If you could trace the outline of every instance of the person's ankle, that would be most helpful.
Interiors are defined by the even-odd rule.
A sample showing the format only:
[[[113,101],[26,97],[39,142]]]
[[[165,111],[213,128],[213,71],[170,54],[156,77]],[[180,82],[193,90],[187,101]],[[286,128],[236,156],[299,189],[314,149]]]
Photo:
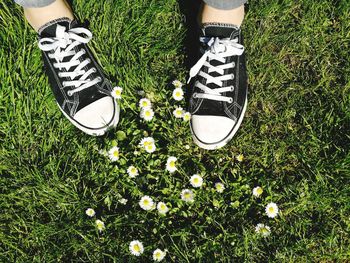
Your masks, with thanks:
[[[203,7],[202,13],[200,17],[200,21],[202,25],[204,24],[211,23],[232,24],[238,26],[236,27],[240,27],[244,19],[244,5],[241,6],[234,9],[228,10],[217,9],[209,6],[205,4]]]
[[[56,1],[49,5],[44,7],[38,8],[24,8],[24,14],[28,22],[33,28],[34,30],[38,32],[39,28],[40,28],[51,21],[65,17],[72,20],[74,19],[74,15],[71,8],[70,7],[66,2],[65,0],[56,0]]]

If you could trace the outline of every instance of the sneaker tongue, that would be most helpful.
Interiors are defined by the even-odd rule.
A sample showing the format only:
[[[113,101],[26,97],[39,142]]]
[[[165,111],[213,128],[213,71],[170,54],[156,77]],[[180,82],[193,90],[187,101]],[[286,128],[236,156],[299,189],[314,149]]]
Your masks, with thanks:
[[[57,25],[63,26],[64,27],[68,29],[71,28],[71,23],[72,21],[68,18],[61,18],[49,22],[41,27],[38,32],[41,37],[55,37],[56,35],[56,31]]]
[[[239,27],[235,26],[237,25],[229,24],[224,24],[216,23],[214,24],[208,23],[203,25],[202,30],[203,35],[209,37],[229,38],[233,39],[239,35]]]

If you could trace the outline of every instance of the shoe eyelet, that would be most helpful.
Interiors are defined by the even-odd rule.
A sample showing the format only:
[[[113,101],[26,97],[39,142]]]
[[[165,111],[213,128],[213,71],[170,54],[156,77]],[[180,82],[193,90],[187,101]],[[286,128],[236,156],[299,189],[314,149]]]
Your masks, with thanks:
[[[70,89],[67,93],[67,95],[71,97],[73,95],[71,90]]]
[[[231,86],[231,92],[235,91],[234,90],[234,86]]]
[[[62,83],[63,88],[64,87],[66,87],[66,82],[64,80]]]
[[[93,68],[92,71],[94,73],[96,73],[97,72],[96,68]]]
[[[235,77],[234,74],[231,74],[232,79],[236,78]]]
[[[81,54],[86,54],[86,51],[83,49],[82,48],[83,53]]]
[[[58,77],[62,78],[62,75],[60,71],[58,74]]]
[[[98,82],[101,82],[103,80],[101,79],[103,78],[99,77],[97,78]]]
[[[235,67],[236,63],[235,65],[235,62],[232,62],[232,66]]]
[[[194,93],[193,96],[193,98],[198,98],[197,93]]]
[[[91,63],[91,59],[88,58],[87,61],[89,63]]]
[[[231,104],[233,103],[233,99],[231,97],[229,100],[230,105]]]

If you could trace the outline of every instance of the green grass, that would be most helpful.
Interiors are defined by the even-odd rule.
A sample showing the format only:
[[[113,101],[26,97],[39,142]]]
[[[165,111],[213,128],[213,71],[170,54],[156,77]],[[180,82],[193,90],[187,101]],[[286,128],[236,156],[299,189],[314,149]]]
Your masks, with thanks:
[[[124,88],[121,120],[117,130],[125,133],[113,131],[101,138],[90,137],[81,133],[64,118],[58,109],[43,71],[35,34],[24,21],[21,9],[9,0],[0,0],[0,230],[0,262],[150,262],[153,249],[159,248],[169,250],[164,262],[346,262],[350,260],[350,153],[350,5],[348,0],[330,1],[285,0],[277,1],[251,1],[244,25],[249,77],[249,106],[242,127],[229,146],[214,152],[201,150],[193,145],[188,125],[172,116],[175,105],[185,106],[185,102],[174,103],[170,82],[176,78],[185,81],[187,72],[184,62],[183,41],[186,31],[177,1],[140,0],[136,1],[73,1],[78,18],[89,19],[94,38],[91,44],[111,80]],[[196,201],[189,206],[178,197],[182,189],[191,187],[187,181],[194,172],[202,174],[206,184],[196,191]],[[139,207],[138,200],[147,193],[155,200],[167,202],[171,209],[165,217],[159,216],[156,211],[146,212]],[[153,103],[156,114],[154,121],[147,123],[140,121],[137,103],[141,97],[136,91],[144,91]],[[147,133],[155,138],[158,150],[151,155],[140,151],[137,145]],[[116,143],[121,149],[121,159],[115,163],[98,153],[99,149],[107,150]],[[129,254],[128,245],[134,238],[143,241],[145,253],[138,258]],[[163,169],[169,155],[177,156],[179,171],[171,175]],[[275,219],[269,219],[264,213],[265,205],[271,201],[277,203],[281,211]],[[255,225],[260,222],[271,226],[271,235],[265,239],[254,233]],[[133,163],[142,171],[137,179],[129,179],[125,171]],[[253,198],[252,189],[259,184],[265,190],[261,198]],[[94,224],[96,218],[105,221],[106,229],[99,234]],[[221,195],[213,190],[214,183],[219,181],[225,184],[225,190]],[[84,212],[89,206],[96,210],[95,219],[88,218]],[[240,153],[244,154],[245,160],[239,163],[235,158]],[[117,201],[122,197],[129,199],[125,206]]]

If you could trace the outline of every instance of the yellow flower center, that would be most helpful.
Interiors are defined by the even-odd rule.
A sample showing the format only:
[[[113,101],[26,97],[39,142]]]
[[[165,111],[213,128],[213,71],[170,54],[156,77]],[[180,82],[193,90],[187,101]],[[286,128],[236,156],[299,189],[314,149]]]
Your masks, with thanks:
[[[177,91],[175,95],[178,97],[182,96],[181,95],[181,92],[178,91],[178,93]]]
[[[181,86],[181,82],[180,81],[176,81],[172,84],[176,87],[174,88],[180,88]]]
[[[175,167],[175,161],[170,161],[169,166],[173,168]]]
[[[263,232],[264,234],[269,232],[268,231],[265,227],[260,230],[262,234]]]
[[[162,257],[161,256],[161,253],[159,251],[155,253],[155,257],[158,258]]]
[[[119,157],[119,152],[118,151],[114,151],[113,154],[114,157]]]
[[[148,106],[148,104],[145,100],[144,102],[143,100],[142,105],[144,107]]]
[[[258,195],[261,195],[263,193],[263,189],[259,187],[259,189],[258,187],[256,191]]]
[[[152,114],[148,111],[146,111],[145,114],[146,117],[150,117],[151,115]]]
[[[140,248],[139,245],[135,244],[137,245],[134,245],[134,249],[136,252],[140,252]]]
[[[149,200],[145,199],[147,200],[144,200],[144,203],[143,201],[144,205],[149,205]]]
[[[190,199],[191,198],[191,194],[188,192],[187,191],[184,195],[184,196],[186,199]]]
[[[273,207],[269,207],[268,211],[271,213],[275,212],[274,211],[274,208]]]
[[[154,149],[153,148],[152,144],[148,144],[150,145],[147,145],[147,149],[150,150]]]
[[[117,96],[121,95],[121,91],[120,90],[116,90],[115,93]]]
[[[131,171],[131,173],[136,173],[136,168],[132,168]]]

